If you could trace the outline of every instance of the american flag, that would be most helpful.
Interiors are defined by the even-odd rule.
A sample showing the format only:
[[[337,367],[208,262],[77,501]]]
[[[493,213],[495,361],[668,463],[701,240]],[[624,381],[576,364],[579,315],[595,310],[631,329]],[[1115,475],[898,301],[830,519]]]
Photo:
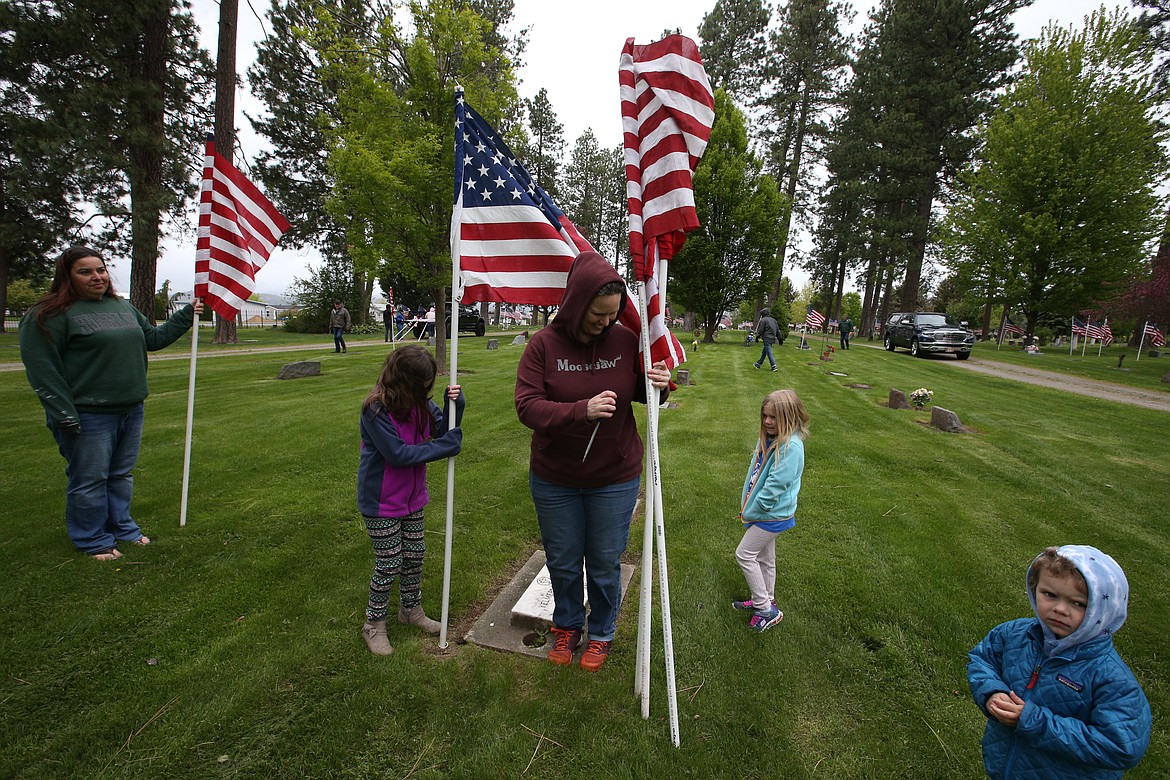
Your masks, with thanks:
[[[1025,330],[1021,327],[1013,322],[1009,315],[1005,319],[1003,327],[1003,332],[1005,333],[1019,336],[1024,334]]]
[[[810,306],[808,309],[806,317],[806,325],[811,328],[819,329],[825,324],[825,316],[815,309]]]
[[[667,263],[683,245],[686,234],[699,226],[693,195],[693,174],[708,142],[714,120],[714,96],[695,43],[685,36],[673,35],[648,45],[635,45],[632,38],[627,40],[620,59],[619,76],[628,200],[630,253],[636,279],[645,284],[652,361],[664,360],[669,368],[686,360],[682,346],[666,327],[663,312],[667,281]]]
[[[1072,319],[1072,326],[1071,330],[1073,335],[1087,336],[1087,327],[1085,323],[1075,318]]]
[[[1086,324],[1085,331],[1085,335],[1089,338],[1100,340],[1103,340],[1104,336],[1104,331],[1101,326],[1091,321]]]
[[[487,301],[541,305],[560,305],[570,264],[579,253],[592,247],[516,158],[498,133],[466,102],[462,89],[455,89],[455,187],[452,220],[452,252],[459,265],[461,289],[455,297],[465,303]]]
[[[290,225],[253,183],[215,150],[214,138],[207,139],[196,251],[195,296],[202,299],[223,318],[234,318],[255,289],[255,274],[267,261],[282,234],[289,229]]]
[[[1144,334],[1150,338],[1152,346],[1159,348],[1165,346],[1166,342],[1165,337],[1155,324],[1147,321],[1144,327]]]

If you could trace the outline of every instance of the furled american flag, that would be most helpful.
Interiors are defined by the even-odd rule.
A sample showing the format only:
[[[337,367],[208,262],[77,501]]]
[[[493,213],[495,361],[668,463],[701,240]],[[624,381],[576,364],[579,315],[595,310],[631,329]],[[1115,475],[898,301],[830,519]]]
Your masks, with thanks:
[[[825,316],[815,309],[810,306],[808,309],[806,317],[806,325],[811,328],[819,329],[825,324]]]
[[[1103,346],[1108,347],[1113,342],[1114,338],[1111,328],[1109,327],[1107,317],[1100,329],[1101,333],[1101,339]]]
[[[1158,329],[1156,324],[1146,321],[1144,328],[1144,334],[1151,339],[1151,344],[1155,347],[1160,348],[1166,345],[1166,339],[1162,332]]]
[[[693,174],[708,142],[714,120],[714,96],[695,43],[684,36],[673,35],[648,45],[635,45],[632,38],[627,40],[620,59],[619,72],[629,224],[630,253],[636,279],[645,285],[651,358],[673,367],[686,359],[680,342],[668,331],[663,315],[667,281],[667,263],[683,245],[687,233],[699,227],[693,192]]]
[[[487,301],[541,305],[559,305],[570,265],[580,251],[592,248],[562,211],[538,185],[495,130],[466,102],[462,88],[455,88],[455,188],[452,221],[452,251],[459,264],[461,289],[455,297],[465,303]]]
[[[223,318],[234,318],[244,303],[255,292],[255,274],[267,261],[282,234],[289,229],[289,224],[253,183],[215,150],[214,139],[207,140],[196,249],[195,296],[202,299]]]
[[[1024,329],[1012,321],[1011,316],[1006,316],[1003,327],[1003,332],[1012,335],[1024,335],[1025,331]]]

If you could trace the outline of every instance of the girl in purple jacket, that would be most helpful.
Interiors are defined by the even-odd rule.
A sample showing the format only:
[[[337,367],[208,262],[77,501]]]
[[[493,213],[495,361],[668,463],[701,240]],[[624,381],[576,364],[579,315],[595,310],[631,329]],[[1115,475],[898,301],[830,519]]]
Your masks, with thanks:
[[[370,651],[379,656],[392,654],[386,626],[390,590],[398,579],[400,598],[399,623],[414,625],[431,634],[440,633],[440,624],[426,616],[421,604],[421,580],[424,552],[424,509],[429,499],[426,484],[426,463],[459,454],[462,440],[460,425],[465,401],[459,385],[447,386],[446,397],[455,402],[455,422],[452,426],[446,410],[430,399],[438,367],[432,354],[420,345],[408,345],[391,352],[374,387],[363,403],[360,422],[361,445],[358,473],[358,504],[372,542],[375,561],[362,635]]]

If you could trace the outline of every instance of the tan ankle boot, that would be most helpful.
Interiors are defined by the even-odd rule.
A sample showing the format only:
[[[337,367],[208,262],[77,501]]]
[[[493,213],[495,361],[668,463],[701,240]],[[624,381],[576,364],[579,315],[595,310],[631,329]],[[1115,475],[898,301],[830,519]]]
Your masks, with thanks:
[[[373,622],[366,622],[362,630],[362,635],[371,653],[382,656],[388,656],[393,653],[393,649],[388,640],[385,620]]]
[[[423,607],[419,604],[408,610],[401,607],[398,616],[398,621],[403,624],[413,625],[430,634],[436,635],[440,633],[441,627],[440,623],[431,619],[425,615]]]

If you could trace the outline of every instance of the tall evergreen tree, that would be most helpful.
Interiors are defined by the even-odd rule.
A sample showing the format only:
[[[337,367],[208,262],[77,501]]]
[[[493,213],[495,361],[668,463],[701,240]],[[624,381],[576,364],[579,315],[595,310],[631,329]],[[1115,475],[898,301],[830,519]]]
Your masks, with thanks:
[[[72,166],[71,182],[91,213],[83,230],[65,240],[87,240],[118,256],[129,252],[131,258],[130,301],[148,317],[153,317],[157,260],[162,216],[167,213],[184,222],[187,199],[196,192],[195,173],[203,136],[210,125],[208,103],[213,71],[208,55],[197,47],[194,22],[187,0],[144,0],[136,3],[102,0],[79,4],[57,0],[11,0],[8,10],[21,17],[21,27],[32,43],[21,49],[34,58],[28,63],[38,70],[28,87],[36,115],[49,121],[56,131],[41,139],[52,146],[43,151],[61,161],[51,167]]]
[[[529,135],[527,143],[523,145],[523,159],[526,168],[540,187],[546,191],[555,202],[559,201],[560,189],[559,184],[560,162],[564,152],[564,127],[558,120],[545,88],[541,88],[533,99],[524,101],[527,113]]]
[[[780,10],[777,28],[770,33],[765,72],[769,85],[760,101],[771,129],[765,134],[769,148],[770,168],[784,195],[788,208],[782,219],[783,236],[769,302],[774,304],[779,295],[793,218],[808,209],[806,193],[811,189],[808,171],[823,158],[823,141],[827,135],[826,116],[837,103],[849,58],[850,39],[841,30],[852,18],[848,4],[826,0],[791,0]]]
[[[576,140],[562,179],[562,195],[558,203],[594,248],[605,257],[616,259],[620,257],[624,248],[628,254],[625,214],[626,207],[624,170],[621,166],[618,149],[601,149],[592,130],[588,129]]]
[[[771,16],[771,10],[766,0],[717,0],[711,11],[703,16],[699,29],[704,67],[713,88],[722,87],[735,98],[746,103],[759,92],[764,74],[760,67],[767,54],[766,35]]]

